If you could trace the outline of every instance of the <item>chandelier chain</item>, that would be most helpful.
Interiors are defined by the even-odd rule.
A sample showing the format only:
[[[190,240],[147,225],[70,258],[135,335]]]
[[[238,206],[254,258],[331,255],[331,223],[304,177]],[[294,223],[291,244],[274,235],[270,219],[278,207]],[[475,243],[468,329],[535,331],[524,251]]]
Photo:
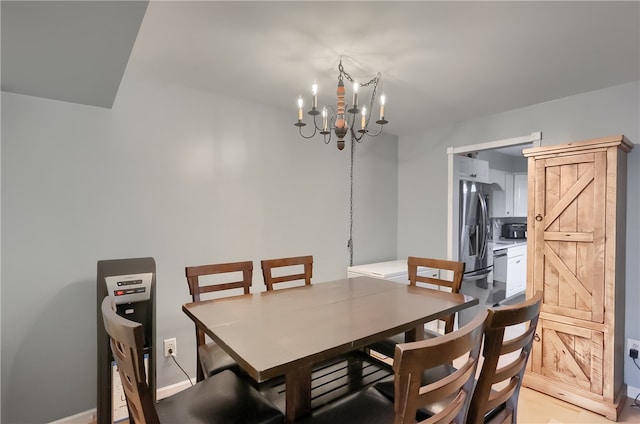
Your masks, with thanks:
[[[349,253],[349,265],[353,267],[353,253],[354,249],[353,242],[353,208],[354,170],[354,161],[355,145],[353,137],[351,143],[350,166],[350,216],[349,239],[348,243]]]
[[[355,81],[347,71],[346,72],[340,60],[339,66],[338,64],[339,74],[339,80],[342,80],[343,75],[346,79],[352,83],[356,82]],[[373,83],[375,83],[374,87],[377,86],[379,80],[382,74],[378,73],[377,72],[376,76],[369,81],[365,83],[358,83],[360,87],[366,87],[372,84]]]

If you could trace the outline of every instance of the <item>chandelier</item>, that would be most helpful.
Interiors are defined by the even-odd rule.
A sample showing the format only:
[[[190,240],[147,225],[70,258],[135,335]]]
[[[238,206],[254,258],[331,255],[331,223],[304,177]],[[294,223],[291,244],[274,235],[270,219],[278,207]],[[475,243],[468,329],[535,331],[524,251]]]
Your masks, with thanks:
[[[303,120],[303,100],[301,95],[298,100],[298,120],[294,125],[298,127],[300,135],[307,140],[319,133],[326,144],[330,143],[333,132],[337,138],[337,148],[343,151],[345,143],[344,138],[350,133],[352,141],[361,142],[366,134],[371,137],[381,134],[384,125],[388,123],[384,116],[385,110],[385,96],[381,95],[379,101],[379,119],[374,122],[379,125],[376,132],[370,132],[369,127],[376,98],[376,93],[381,81],[381,74],[377,73],[375,77],[365,83],[358,83],[344,70],[341,59],[338,66],[338,78],[336,107],[329,105],[323,106],[321,112],[317,107],[317,96],[318,88],[317,84],[312,84],[312,93],[311,108],[306,114],[313,116],[313,132],[309,135],[303,135],[302,128],[307,125]],[[371,96],[369,100],[369,110],[364,103],[361,107],[358,103],[358,89],[372,86]],[[352,84],[353,90],[352,103],[350,107],[345,102],[345,91],[344,78]],[[316,118],[321,115],[321,122]]]

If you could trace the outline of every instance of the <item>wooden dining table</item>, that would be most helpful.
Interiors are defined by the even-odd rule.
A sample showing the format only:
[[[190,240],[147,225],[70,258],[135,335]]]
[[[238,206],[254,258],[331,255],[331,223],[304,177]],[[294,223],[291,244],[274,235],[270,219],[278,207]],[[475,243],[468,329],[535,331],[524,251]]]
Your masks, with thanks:
[[[311,412],[311,369],[314,364],[367,346],[373,342],[404,332],[407,342],[422,338],[423,324],[478,304],[478,300],[469,296],[405,285],[396,282],[363,276],[291,288],[185,304],[181,309],[245,370],[257,383],[285,375],[285,413],[289,423]]]

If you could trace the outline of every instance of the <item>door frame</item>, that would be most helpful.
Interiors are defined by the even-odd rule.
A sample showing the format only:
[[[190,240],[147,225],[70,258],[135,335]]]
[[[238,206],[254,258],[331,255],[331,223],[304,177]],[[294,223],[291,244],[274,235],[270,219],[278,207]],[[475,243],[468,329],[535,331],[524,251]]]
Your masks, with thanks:
[[[454,235],[459,224],[459,218],[457,214],[454,214],[454,210],[458,210],[459,202],[459,178],[454,173],[453,159],[455,154],[468,153],[505,147],[532,143],[534,147],[541,147],[542,132],[534,132],[528,135],[464,146],[447,148],[448,162],[448,198],[447,247],[447,256],[449,260],[458,260],[458,237]]]

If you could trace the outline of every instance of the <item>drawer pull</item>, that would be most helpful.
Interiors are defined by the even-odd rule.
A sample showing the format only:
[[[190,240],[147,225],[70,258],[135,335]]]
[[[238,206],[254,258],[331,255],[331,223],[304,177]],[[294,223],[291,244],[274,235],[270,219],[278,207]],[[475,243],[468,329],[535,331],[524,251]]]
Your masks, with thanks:
[[[539,213],[535,218],[538,222],[542,221],[543,218],[542,217]]]
[[[540,340],[540,338],[537,332],[536,334],[535,332],[534,339],[537,342],[541,341]]]

